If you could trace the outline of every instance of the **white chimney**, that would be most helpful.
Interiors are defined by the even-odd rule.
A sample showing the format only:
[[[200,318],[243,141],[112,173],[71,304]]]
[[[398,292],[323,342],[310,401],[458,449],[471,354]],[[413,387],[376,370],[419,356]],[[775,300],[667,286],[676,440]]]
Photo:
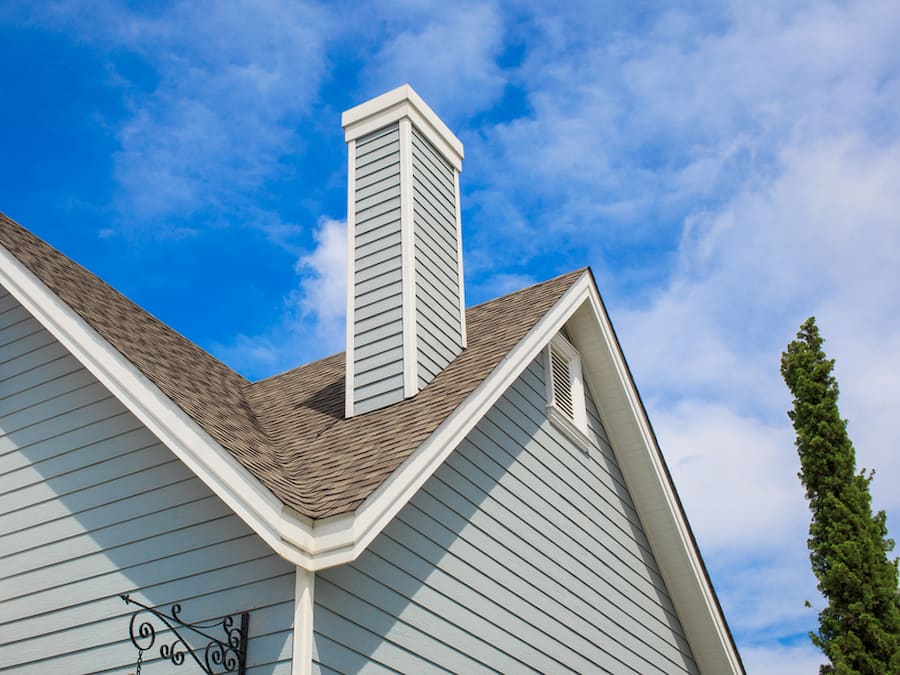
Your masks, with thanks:
[[[458,355],[466,345],[459,198],[459,176],[464,146],[411,88],[407,84],[342,113],[342,123],[348,148],[348,275],[346,373],[346,413],[347,417],[384,407],[415,395]]]

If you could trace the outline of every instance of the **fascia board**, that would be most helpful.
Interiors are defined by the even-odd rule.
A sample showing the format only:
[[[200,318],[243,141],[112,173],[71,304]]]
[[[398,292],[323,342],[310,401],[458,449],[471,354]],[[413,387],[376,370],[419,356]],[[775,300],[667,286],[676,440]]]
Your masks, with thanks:
[[[701,672],[720,673],[744,673],[743,667],[712,587],[648,418],[610,321],[595,286],[591,283],[590,304],[574,314],[567,327],[581,354],[583,370],[589,389],[593,395],[630,494]]]
[[[415,125],[444,155],[457,171],[461,171],[464,150],[461,142],[408,84],[397,88],[348,110],[342,114],[342,125],[345,131],[345,141],[349,142],[379,129],[403,118],[409,118]]]
[[[316,549],[311,525],[288,515],[281,502],[229,453],[79,315],[58,297],[4,247],[0,246],[0,283],[137,418],[220,498],[278,553],[295,564],[307,566],[311,563],[308,551]]]

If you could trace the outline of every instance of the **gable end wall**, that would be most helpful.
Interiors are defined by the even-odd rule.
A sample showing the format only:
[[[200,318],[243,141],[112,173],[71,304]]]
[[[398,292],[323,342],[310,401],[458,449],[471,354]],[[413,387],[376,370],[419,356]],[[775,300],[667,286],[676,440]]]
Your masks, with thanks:
[[[441,467],[355,562],[316,574],[314,642],[314,672],[378,672],[389,669],[407,672],[479,672],[490,671],[693,673],[698,671],[592,402],[588,401],[591,448],[585,454],[546,420],[543,359],[539,356]]]

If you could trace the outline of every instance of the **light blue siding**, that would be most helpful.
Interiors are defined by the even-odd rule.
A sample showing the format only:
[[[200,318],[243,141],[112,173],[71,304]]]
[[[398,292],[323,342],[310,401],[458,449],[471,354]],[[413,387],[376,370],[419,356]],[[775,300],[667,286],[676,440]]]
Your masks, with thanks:
[[[355,165],[354,296],[354,334],[353,397],[355,414],[363,413],[403,399],[402,292],[399,126],[395,124],[357,140]]]
[[[319,672],[529,672],[696,673],[695,664],[593,403],[588,401],[591,448],[583,452],[546,419],[543,363],[539,356],[415,496],[354,563],[321,572],[316,581],[314,659]]]
[[[460,353],[462,346],[462,333],[456,203],[454,169],[414,126],[412,132],[412,172],[415,275],[418,388],[423,388]]]
[[[463,344],[457,226],[455,170],[415,127],[411,126],[410,146],[411,162],[409,173],[401,173],[401,126],[397,123],[358,139],[355,146],[353,300],[353,409],[355,414],[367,412],[404,399],[404,368],[410,368],[418,390],[424,387],[460,353]],[[403,288],[414,291],[416,316],[405,317],[414,323],[415,331],[414,362],[404,363],[403,327],[404,317]],[[402,209],[411,207],[412,236],[410,269],[414,270],[413,278],[404,279]]]
[[[144,604],[167,607],[181,601],[185,620],[198,621],[250,610],[249,672],[290,672],[294,568],[281,559],[172,454],[10,296],[0,290],[0,672],[41,673],[132,672],[137,654],[128,637],[131,611],[117,595],[127,593]],[[158,650],[145,656],[146,672],[169,672],[159,656]]]

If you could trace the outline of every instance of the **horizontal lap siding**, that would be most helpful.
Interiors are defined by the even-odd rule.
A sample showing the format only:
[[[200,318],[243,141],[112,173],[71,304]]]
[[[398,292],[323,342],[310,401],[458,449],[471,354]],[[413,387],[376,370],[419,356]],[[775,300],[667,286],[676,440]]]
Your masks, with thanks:
[[[546,419],[543,365],[539,356],[433,476],[354,563],[317,574],[314,659],[321,672],[350,671],[562,672],[667,673],[696,672],[696,667],[592,401],[588,405],[592,445],[586,453],[575,446]]]
[[[293,567],[281,559],[84,369],[5,292],[0,292],[0,672],[133,672],[136,652],[128,637],[130,611],[117,594],[128,593],[145,604],[168,606],[181,601],[186,621],[204,620],[250,609],[249,672],[290,672],[294,577]],[[147,671],[167,671],[157,652],[146,655]]]
[[[354,284],[354,413],[363,413],[403,399],[402,286],[399,127],[395,124],[356,141],[355,179]]]
[[[416,316],[418,387],[423,388],[460,353],[462,344],[459,290],[457,221],[454,170],[414,127],[412,133],[412,178],[415,267]]]

